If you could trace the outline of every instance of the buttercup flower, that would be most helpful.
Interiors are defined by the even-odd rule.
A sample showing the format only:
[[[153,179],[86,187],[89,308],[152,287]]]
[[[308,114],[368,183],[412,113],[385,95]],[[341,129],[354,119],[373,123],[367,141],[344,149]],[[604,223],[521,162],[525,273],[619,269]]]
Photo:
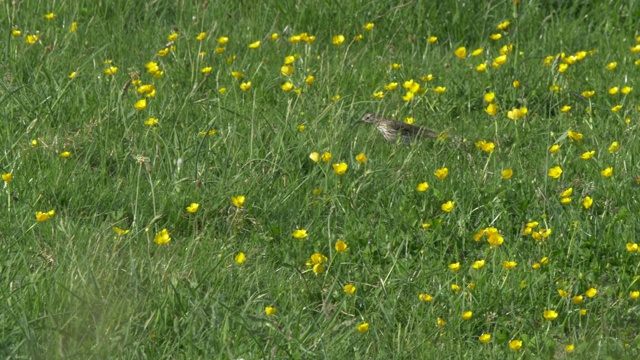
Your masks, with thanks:
[[[332,43],[337,46],[341,45],[345,40],[345,39],[344,35],[335,35],[332,39]]]
[[[341,175],[345,174],[348,168],[348,166],[346,163],[342,162],[340,163],[335,163],[332,165],[333,169],[336,174]]]
[[[303,229],[296,229],[292,234],[293,237],[297,239],[303,239],[307,237],[308,235],[307,230]]]
[[[48,220],[55,215],[55,210],[50,210],[47,212],[43,212],[37,211],[35,215],[36,215],[36,218],[37,222],[43,222],[47,220]]]
[[[113,226],[112,229],[118,236],[122,236],[127,234],[131,231],[128,229],[122,229],[116,226]]]
[[[601,171],[601,175],[606,178],[610,178],[613,174],[613,167],[608,167]]]
[[[245,196],[241,195],[237,195],[239,196],[232,197],[231,200],[233,204],[236,208],[243,208],[243,205],[245,201]]]
[[[344,252],[346,251],[348,247],[347,244],[342,240],[340,240],[336,242],[335,247],[336,251],[339,252]]]
[[[249,44],[248,47],[251,49],[256,49],[260,46],[261,42],[260,41],[256,41],[254,42]]]
[[[357,162],[361,163],[365,163],[367,160],[367,158],[365,154],[363,153],[359,153],[355,158]]]
[[[239,253],[235,255],[234,260],[236,263],[240,265],[244,263],[246,259],[246,257],[244,253],[243,252],[239,252]]]
[[[450,212],[454,209],[455,205],[455,202],[453,201],[447,201],[441,205],[441,209],[446,212]]]
[[[362,323],[357,326],[357,330],[362,333],[364,333],[368,331],[369,329],[369,323],[363,322],[365,323]]]
[[[513,174],[513,170],[511,169],[506,169],[501,172],[502,179],[509,179],[511,178]]]
[[[355,291],[356,291],[356,287],[354,285],[350,284],[346,284],[343,289],[344,293],[348,294],[349,295],[354,295]]]
[[[448,267],[454,272],[456,272],[460,270],[461,266],[460,262],[456,262],[456,263],[449,264]]]
[[[448,176],[448,168],[444,167],[443,168],[437,169],[434,173],[434,174],[438,179],[443,180]]]
[[[419,295],[419,299],[425,302],[429,302],[432,301],[433,297],[431,295],[424,293],[420,293]]]
[[[508,346],[511,350],[516,351],[520,350],[520,349],[522,346],[523,342],[521,340],[517,340],[515,339],[511,341],[510,341]]]
[[[266,308],[265,306],[265,312],[267,316],[272,316],[276,314],[277,310],[277,308],[271,306],[267,306]]]
[[[560,166],[556,166],[549,169],[548,176],[552,178],[557,179],[562,175],[562,169]]]
[[[471,311],[465,311],[467,312],[463,312],[461,316],[463,320],[468,320],[472,318],[473,314],[473,312]]]
[[[417,191],[421,192],[425,192],[429,188],[429,184],[426,182],[422,182],[421,184],[420,182],[416,188]]]
[[[1,175],[3,181],[8,184],[11,181],[13,176],[12,173],[5,173]]]
[[[492,336],[489,334],[485,334],[487,333],[483,334],[479,337],[479,341],[483,343],[487,343],[490,342]]]
[[[553,310],[544,310],[543,315],[545,319],[550,321],[554,320],[558,317],[558,313]]]
[[[186,207],[186,211],[190,213],[194,213],[198,211],[200,205],[197,203],[191,203],[190,205]]]
[[[455,56],[456,56],[459,58],[463,59],[467,57],[467,51],[465,47],[458,47],[454,52]]]
[[[154,242],[159,245],[164,245],[170,242],[171,240],[170,234],[168,233],[167,229],[162,229],[161,231],[156,234],[154,238]]]

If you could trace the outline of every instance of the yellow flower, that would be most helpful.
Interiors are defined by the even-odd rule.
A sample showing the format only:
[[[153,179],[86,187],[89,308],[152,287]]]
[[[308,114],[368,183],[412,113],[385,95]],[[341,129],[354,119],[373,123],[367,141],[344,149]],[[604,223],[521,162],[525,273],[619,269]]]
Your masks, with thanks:
[[[36,215],[36,218],[37,222],[43,222],[49,219],[55,215],[55,210],[50,210],[47,212],[42,213],[44,212],[37,211],[35,215]]]
[[[615,95],[619,92],[619,88],[616,86],[617,87],[613,87],[608,90],[608,93],[611,95]]]
[[[630,298],[633,300],[638,300],[636,299],[640,298],[640,291],[631,291],[630,294]]]
[[[240,265],[244,263],[246,259],[246,257],[244,253],[243,252],[239,252],[239,253],[235,255],[234,259],[236,263]]]
[[[429,302],[432,301],[433,297],[431,295],[424,293],[420,293],[419,295],[419,299],[425,302]]]
[[[432,44],[438,41],[438,38],[435,36],[431,36],[427,38],[427,42],[431,43]]]
[[[612,70],[616,69],[617,65],[617,62],[611,62],[609,63],[604,67],[608,70]]]
[[[118,67],[114,66],[110,66],[104,69],[104,73],[107,75],[113,75],[117,73],[118,69]]]
[[[588,99],[592,97],[595,93],[595,91],[593,90],[589,91],[583,91],[581,95],[586,98]]]
[[[313,84],[313,83],[315,79],[316,78],[312,75],[310,75],[306,77],[305,82],[305,83],[309,85]]]
[[[459,58],[463,59],[467,57],[467,51],[465,47],[459,47],[454,51],[454,55],[458,57]]]
[[[304,131],[306,128],[307,127],[303,124],[301,124],[297,126],[298,131],[300,132],[304,132]]]
[[[583,134],[579,133],[569,130],[567,134],[569,138],[570,138],[574,141],[578,141],[582,139],[583,138]]]
[[[397,89],[398,85],[398,83],[396,82],[392,82],[384,86],[384,89],[388,91],[391,91]]]
[[[314,162],[319,162],[320,158],[320,156],[318,152],[311,152],[309,156],[310,159]]]
[[[200,69],[200,72],[204,74],[207,74],[211,72],[213,68],[210,66],[206,67],[204,67]]]
[[[501,30],[506,31],[510,25],[510,21],[507,20],[497,25],[497,29]]]
[[[246,91],[250,89],[252,83],[250,82],[252,81],[247,81],[249,82],[242,82],[240,85],[240,89],[244,91]]]
[[[496,247],[500,245],[504,242],[504,238],[498,233],[497,232],[489,234],[487,231],[488,236],[487,239],[487,240],[491,247]]]
[[[26,42],[31,45],[35,44],[38,40],[39,39],[39,35],[37,34],[33,35],[29,34],[31,35],[27,35],[25,39]]]
[[[490,103],[485,109],[485,111],[488,115],[493,116],[497,113],[498,108],[496,104]]]
[[[486,71],[487,65],[486,63],[482,63],[476,66],[476,71],[481,72],[482,72]]]
[[[442,327],[446,325],[448,323],[445,321],[440,317],[438,317],[436,323],[438,327]]]
[[[433,74],[427,74],[429,75],[422,76],[421,79],[422,81],[427,82],[432,81],[434,78]]]
[[[485,266],[485,260],[478,260],[474,262],[471,267],[476,270],[478,270]]]
[[[200,205],[197,203],[191,203],[187,208],[186,206],[186,211],[190,213],[194,213],[198,211]]]
[[[112,229],[118,236],[122,236],[127,234],[131,231],[129,229],[125,230],[126,229],[122,229],[116,226],[113,226]]]
[[[517,262],[513,261],[503,261],[502,264],[503,267],[508,270],[512,270],[516,268],[517,264]]]
[[[69,79],[72,79],[76,77],[77,73],[78,72],[75,71],[71,72],[68,76]]]
[[[496,41],[502,38],[502,34],[498,33],[495,33],[490,35],[490,39],[494,40],[495,41]]]
[[[463,320],[468,320],[472,318],[473,314],[473,312],[471,311],[465,311],[467,312],[463,312],[461,316]]]
[[[261,41],[256,41],[254,42],[249,44],[248,47],[251,49],[255,49],[259,48],[259,47],[261,43]]]
[[[303,229],[296,229],[292,234],[293,237],[297,239],[303,239],[307,237],[308,235],[307,230]]]
[[[483,98],[485,102],[490,103],[494,102],[495,98],[495,93],[493,92],[489,92],[484,94]]]
[[[561,63],[563,64],[559,64],[558,68],[558,72],[560,73],[564,73],[568,68],[569,65],[565,63]]]
[[[376,99],[382,99],[384,96],[384,92],[380,91],[376,91],[378,92],[374,92],[372,96]]]
[[[9,183],[12,179],[12,173],[6,173],[1,175],[2,179],[5,183]]]
[[[571,110],[571,106],[567,105],[565,105],[560,108],[560,110],[561,112],[566,113],[570,111]]]
[[[225,87],[221,87],[223,88],[218,89],[218,92],[221,94],[225,94],[227,89]]]
[[[595,150],[590,151],[585,152],[581,155],[581,159],[586,160],[592,159],[595,155]]]
[[[336,242],[335,246],[335,250],[340,253],[346,251],[348,247],[346,243],[342,240],[340,240]]]
[[[332,39],[332,43],[337,46],[341,45],[345,40],[345,39],[344,35],[334,35]]]
[[[610,153],[614,153],[618,151],[619,149],[619,143],[616,141],[615,141],[611,143],[611,144],[608,148],[608,150]]]
[[[32,148],[37,146],[38,145],[38,141],[35,139],[31,141],[30,144],[30,145]]]
[[[232,197],[231,200],[233,204],[236,208],[243,208],[243,207],[245,200],[245,196],[241,195],[237,195],[239,196]]]
[[[613,112],[617,112],[621,110],[622,109],[622,105],[617,105],[611,108],[612,113]]]
[[[434,92],[439,95],[444,93],[446,91],[446,87],[438,86],[433,89]]]
[[[639,251],[640,247],[638,244],[629,242],[627,243],[626,244],[626,248],[628,252],[635,252]]]
[[[472,51],[471,56],[475,56],[474,57],[478,56],[482,54],[484,50],[483,48],[479,48],[477,49]]]
[[[448,265],[449,269],[453,271],[454,272],[456,272],[460,270],[461,266],[460,262],[455,262],[457,263],[452,263]]]
[[[71,156],[71,152],[67,151],[63,151],[65,152],[60,153],[60,157],[65,158],[65,159],[70,157]]]
[[[12,29],[11,33],[13,37],[19,37],[21,35],[21,31],[18,29]]]
[[[152,117],[144,121],[144,124],[148,126],[153,126],[158,124],[159,120],[158,118],[154,118]]]
[[[494,58],[492,66],[494,64],[498,65],[493,67],[496,67],[505,64],[507,61],[507,56],[505,55],[501,55],[495,58]],[[518,85],[519,87],[519,82]],[[515,85],[514,87],[516,87]]]
[[[134,108],[138,110],[143,110],[146,108],[147,104],[147,103],[146,99],[140,99],[134,103]]]
[[[53,13],[48,13],[44,15],[44,18],[48,20],[50,20],[54,19],[56,15]]]
[[[392,63],[391,68],[394,70],[399,70],[402,66],[402,64],[396,63],[394,63],[396,62]]]
[[[346,284],[343,289],[344,293],[350,295],[354,295],[355,291],[356,291],[356,287],[354,285],[350,284]]]
[[[170,242],[172,240],[171,239],[170,235],[166,229],[162,229],[161,231],[156,234],[154,238],[154,242],[159,245],[164,245]]]
[[[492,335],[484,333],[486,334],[482,334],[479,338],[479,341],[482,343],[487,343],[491,341],[491,336]]]
[[[292,82],[287,81],[281,85],[281,89],[286,92],[288,92],[292,90],[294,86]]]
[[[161,57],[165,57],[169,52],[169,48],[163,48],[165,49],[158,50],[157,55]]]
[[[639,53],[640,51],[640,44],[638,44],[632,47],[630,47],[630,51],[634,53]]]
[[[196,36],[196,40],[201,41],[205,39],[207,35],[206,32],[202,32],[200,33]]]
[[[363,26],[364,31],[365,30],[370,31],[374,28],[374,23],[367,23],[367,24]]]
[[[425,181],[426,182],[419,183],[416,188],[417,191],[421,192],[425,192],[429,188],[429,184]]]
[[[72,22],[69,29],[69,33],[75,33],[73,32],[77,31],[78,26],[76,21]]]
[[[632,88],[628,86],[624,86],[621,90],[621,93],[625,95],[627,95],[633,90]]]
[[[270,306],[266,306],[265,308],[265,312],[267,316],[272,316],[276,314],[277,310],[275,307]]]
[[[591,298],[595,297],[598,291],[594,288],[592,287],[587,290],[585,294],[587,297]]]
[[[341,175],[345,174],[348,168],[348,167],[347,163],[343,162],[339,163],[336,163],[332,164],[333,169],[336,174]]]
[[[561,147],[561,146],[557,144],[552,145],[549,149],[549,152],[553,154],[558,153]]]
[[[571,196],[573,192],[573,188],[571,187],[563,191],[560,195],[562,197],[567,197]]]
[[[562,197],[560,201],[561,203],[566,205],[567,204],[571,203],[572,199],[569,197]]]
[[[459,285],[455,284],[451,284],[451,290],[456,291],[454,292],[459,292],[461,288],[460,287]]]
[[[434,174],[438,179],[443,180],[448,176],[448,168],[444,167],[443,168],[437,169],[434,173]]]
[[[454,209],[455,205],[455,202],[450,200],[442,204],[441,207],[442,210],[449,213],[450,212]]]
[[[355,158],[357,162],[361,163],[365,163],[367,160],[367,158],[365,154],[363,153],[359,153]]]
[[[553,85],[549,87],[550,91],[555,92],[556,92],[560,91],[560,87],[557,85]]]
[[[566,291],[562,289],[558,289],[557,291],[558,291],[559,296],[564,297],[568,297],[569,295],[570,294]]]
[[[282,76],[288,76],[292,75],[294,71],[294,67],[291,65],[283,65],[280,70]]]
[[[516,120],[521,118],[527,114],[528,110],[525,106],[521,108],[514,108],[507,113],[507,117],[512,120]]]
[[[513,175],[513,170],[511,169],[506,169],[501,172],[502,179],[510,179]]]
[[[572,344],[568,344],[570,345],[565,346],[565,350],[567,353],[571,353],[575,350],[575,346]]]
[[[608,167],[601,171],[601,175],[606,178],[610,178],[613,174],[613,167]]]
[[[520,340],[519,340],[513,339],[515,340],[510,341],[508,345],[511,350],[516,351],[520,350],[523,344],[524,343]]]
[[[408,102],[412,100],[414,96],[414,93],[408,90],[406,94],[402,96],[402,99],[406,102]]]
[[[572,301],[575,305],[579,305],[583,303],[584,297],[581,295],[577,295],[572,297]]]
[[[369,323],[363,322],[365,323],[362,323],[357,326],[357,330],[362,333],[364,333],[368,331],[369,329]]]
[[[554,320],[558,317],[558,313],[553,310],[544,310],[543,315],[545,319],[550,321]]]
[[[549,169],[548,176],[552,178],[557,179],[561,176],[562,172],[563,172],[561,167],[560,166],[556,166]]]

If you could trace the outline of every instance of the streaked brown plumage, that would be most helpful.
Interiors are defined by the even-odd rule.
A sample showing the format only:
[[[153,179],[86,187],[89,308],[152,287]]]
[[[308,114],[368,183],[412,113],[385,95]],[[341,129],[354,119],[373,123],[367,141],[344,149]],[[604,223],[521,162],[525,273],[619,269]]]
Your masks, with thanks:
[[[382,134],[387,141],[395,142],[400,134],[405,145],[409,145],[412,139],[421,137],[436,138],[440,135],[435,132],[427,129],[423,127],[404,123],[391,118],[385,118],[384,116],[373,113],[366,113],[361,119],[362,122],[374,124],[376,127]]]

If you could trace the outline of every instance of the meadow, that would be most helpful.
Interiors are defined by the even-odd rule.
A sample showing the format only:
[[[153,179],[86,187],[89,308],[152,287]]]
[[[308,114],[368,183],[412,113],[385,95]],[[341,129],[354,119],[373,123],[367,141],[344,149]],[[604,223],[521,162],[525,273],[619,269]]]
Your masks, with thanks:
[[[0,64],[0,173],[2,177],[0,236],[0,356],[10,359],[38,358],[337,359],[423,358],[540,359],[640,359],[639,191],[640,51],[640,5],[633,1],[353,1],[113,1],[2,1]],[[435,130],[440,138],[392,143],[359,118],[371,112]]]

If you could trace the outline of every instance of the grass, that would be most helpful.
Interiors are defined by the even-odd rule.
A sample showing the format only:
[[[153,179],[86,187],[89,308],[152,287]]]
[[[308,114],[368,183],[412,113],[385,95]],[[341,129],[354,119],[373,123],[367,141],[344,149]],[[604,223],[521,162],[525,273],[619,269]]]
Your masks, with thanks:
[[[270,2],[146,3],[119,0],[110,2],[25,2],[6,4],[1,22],[7,30],[2,38],[0,173],[13,175],[2,189],[0,292],[0,355],[7,358],[408,358],[636,358],[640,355],[637,234],[638,190],[639,53],[635,52],[639,7],[634,1],[600,1],[588,6],[566,1],[418,2]],[[410,147],[386,142],[372,126],[357,121],[369,111],[466,138],[413,142]],[[142,84],[153,84],[157,92],[143,111],[134,108]],[[412,79],[423,88],[407,103],[403,83]],[[488,242],[492,229],[475,242],[474,235],[495,227],[504,243],[493,247]],[[484,94],[496,94],[497,114],[487,115]],[[281,75],[285,56],[295,55],[293,75]],[[501,48],[513,44],[503,65],[491,67]],[[484,48],[480,56],[455,57],[454,50]],[[154,60],[164,73],[155,79],[144,66]],[[178,35],[165,57],[157,55],[174,31]],[[509,110],[525,107],[526,115],[514,121],[508,118]],[[290,37],[305,32],[316,41],[292,43]],[[311,152],[332,154],[329,162],[310,160]],[[153,240],[165,228],[171,240],[163,246]],[[613,86],[632,88],[628,94],[608,95]],[[332,165],[345,162],[349,168],[342,176],[334,172]],[[39,223],[34,214],[52,210],[55,215]],[[560,194],[572,187],[571,202],[563,205]],[[547,174],[554,165],[564,170],[556,180]],[[480,139],[495,145],[488,153],[476,144]],[[433,173],[444,166],[450,171],[443,181]],[[560,69],[582,50],[586,58]],[[309,232],[303,240],[291,236],[297,228]],[[341,239],[349,246],[343,253],[334,246]],[[506,32],[495,28],[506,19],[511,22]],[[340,46],[331,43],[340,33],[347,39]],[[440,206],[449,200],[456,203],[449,213]],[[292,81],[295,90],[284,92],[280,85]],[[558,318],[546,320],[544,311],[555,310]],[[594,149],[595,157],[584,161],[580,155]],[[185,210],[192,202],[200,204],[195,214]],[[518,263],[512,271],[503,267],[504,260]],[[347,283],[357,288],[352,296],[343,291]],[[37,42],[28,45],[26,36],[38,33]],[[391,81],[399,83],[397,90],[383,90]],[[231,198],[242,195],[245,203],[233,205]],[[424,181],[430,185],[424,193],[415,188]],[[219,36],[229,36],[227,45],[215,42]],[[587,90],[596,90],[589,100],[580,95]],[[157,126],[144,125],[149,118],[158,118]],[[368,159],[362,164],[354,158],[362,152]],[[514,170],[511,179],[500,176],[507,169]],[[110,65],[118,68],[114,75],[104,73]],[[618,151],[608,151],[614,140],[620,144]],[[492,335],[486,344],[478,340],[482,334]],[[475,69],[480,63],[489,64],[483,73]],[[558,153],[548,152],[554,143],[561,146]],[[612,166],[611,178],[600,172]],[[246,92],[239,85],[251,81]]]

